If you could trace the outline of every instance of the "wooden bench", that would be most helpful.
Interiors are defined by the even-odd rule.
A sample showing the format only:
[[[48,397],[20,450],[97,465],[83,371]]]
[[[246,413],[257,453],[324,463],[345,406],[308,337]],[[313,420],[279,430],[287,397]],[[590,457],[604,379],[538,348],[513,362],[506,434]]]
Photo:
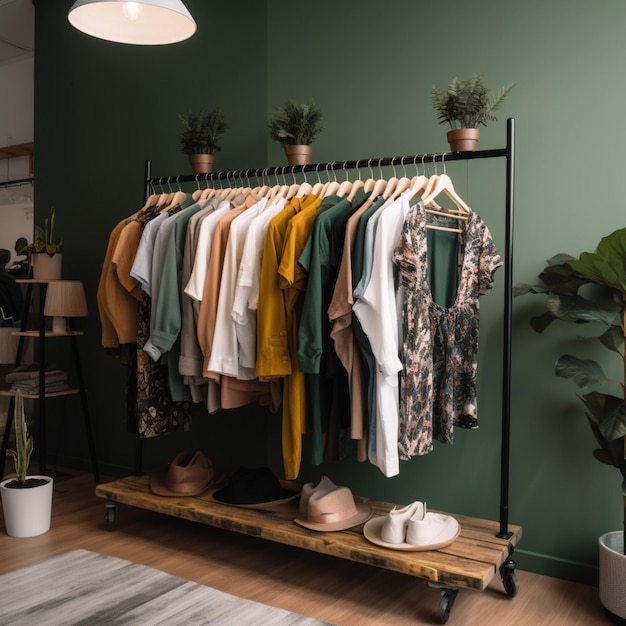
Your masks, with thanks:
[[[438,613],[441,622],[445,624],[459,589],[484,591],[499,571],[506,593],[512,597],[518,592],[515,564],[511,558],[514,547],[521,538],[522,530],[520,526],[509,526],[511,536],[505,539],[498,538],[499,526],[497,522],[460,515],[454,515],[461,527],[461,533],[453,543],[439,550],[425,551],[398,551],[373,544],[364,537],[362,525],[347,530],[335,532],[315,532],[292,522],[298,514],[297,502],[274,511],[240,508],[220,503],[211,497],[215,487],[197,497],[161,497],[151,493],[148,476],[132,476],[96,486],[96,496],[106,499],[106,517],[109,530],[115,529],[117,502],[140,508],[333,556],[398,572],[426,580],[442,592]],[[393,508],[394,504],[355,498],[372,505],[374,517],[385,515]]]

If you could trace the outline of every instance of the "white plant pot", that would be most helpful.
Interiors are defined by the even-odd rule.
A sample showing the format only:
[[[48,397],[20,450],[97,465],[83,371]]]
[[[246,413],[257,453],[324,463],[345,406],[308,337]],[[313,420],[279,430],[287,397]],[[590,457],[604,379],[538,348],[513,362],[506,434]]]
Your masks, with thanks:
[[[31,537],[43,534],[49,530],[51,522],[51,517],[53,486],[53,479],[48,476],[33,475],[26,478],[40,478],[46,480],[46,484],[30,488],[9,488],[5,485],[15,478],[9,478],[0,482],[0,491],[5,525],[7,534],[13,537]]]
[[[624,555],[624,531],[614,531],[606,533],[599,537],[599,599],[604,608],[617,617],[626,619],[626,555]]]
[[[61,279],[62,271],[62,253],[58,253],[50,256],[46,253],[33,253],[31,256],[31,262],[33,270],[33,279],[42,281],[49,280],[57,280]]]

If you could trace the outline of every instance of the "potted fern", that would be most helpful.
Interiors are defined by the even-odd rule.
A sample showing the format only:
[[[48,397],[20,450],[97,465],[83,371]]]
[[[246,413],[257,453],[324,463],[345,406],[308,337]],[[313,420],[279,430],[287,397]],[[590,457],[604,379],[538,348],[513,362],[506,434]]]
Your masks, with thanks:
[[[30,537],[39,535],[48,531],[50,527],[53,486],[53,480],[50,476],[28,475],[28,469],[33,448],[33,440],[28,428],[25,415],[23,393],[17,389],[15,397],[14,419],[15,441],[15,450],[8,450],[7,454],[14,460],[16,478],[8,478],[0,482],[0,493],[6,530],[9,535],[15,537]]]
[[[600,600],[610,614],[626,619],[626,553],[626,401],[624,395],[626,384],[625,336],[626,328],[626,228],[615,231],[601,240],[593,253],[583,252],[578,259],[566,254],[560,254],[550,259],[540,276],[540,285],[517,284],[514,291],[517,296],[530,293],[547,295],[547,311],[531,319],[531,327],[540,334],[554,322],[578,324],[596,323],[602,331],[592,338],[616,355],[616,381],[606,376],[601,366],[594,360],[582,359],[570,354],[563,354],[555,363],[555,375],[573,381],[584,393],[580,398],[584,406],[587,420],[598,446],[592,455],[599,461],[618,469],[622,477],[622,495],[624,503],[624,529],[606,533],[599,538],[600,558]],[[615,395],[616,388],[620,390],[619,395]]]
[[[63,237],[57,237],[55,233],[55,208],[51,207],[48,216],[45,220],[43,227],[35,225],[34,230],[34,237],[32,243],[28,243],[19,250],[15,250],[20,255],[25,254],[29,255],[30,263],[33,269],[33,278],[36,280],[54,280],[61,279],[63,242]]]
[[[221,147],[218,144],[219,139],[229,127],[225,120],[225,116],[220,107],[208,110],[201,110],[197,112],[191,112],[185,115],[178,115],[183,124],[183,129],[180,135],[180,143],[182,152],[188,156],[194,174],[211,172],[214,164],[214,151],[220,151]]]
[[[321,124],[322,118],[322,111],[313,103],[299,103],[289,100],[282,106],[276,107],[269,123],[270,138],[281,145],[285,151],[289,165],[305,165],[310,162],[312,151],[311,145],[318,134],[324,130]]]
[[[475,151],[480,135],[479,125],[486,126],[489,121],[498,121],[493,112],[500,109],[507,95],[514,86],[513,84],[502,87],[497,92],[492,92],[487,88],[481,75],[474,74],[470,79],[462,80],[456,77],[451,80],[447,87],[433,86],[433,102],[439,124],[449,124],[451,129],[446,135],[452,152],[465,151]]]

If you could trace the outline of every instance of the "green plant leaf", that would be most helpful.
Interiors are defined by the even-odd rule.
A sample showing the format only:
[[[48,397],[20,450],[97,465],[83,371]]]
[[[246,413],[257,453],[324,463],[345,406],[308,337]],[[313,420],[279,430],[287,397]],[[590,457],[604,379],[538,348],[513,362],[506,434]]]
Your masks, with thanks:
[[[548,261],[548,265],[539,276],[540,280],[544,283],[548,291],[568,295],[576,295],[580,287],[589,281],[583,278],[565,261],[561,263],[554,263],[555,257],[552,259]]]
[[[601,239],[595,253],[583,252],[577,260],[573,260],[568,262],[571,267],[582,276],[598,284],[603,285],[626,292],[626,264],[624,260],[626,256],[626,228],[622,228]]]
[[[598,339],[606,348],[617,353],[622,356],[624,356],[624,344],[625,342],[622,328],[618,325],[613,325],[602,334]]]
[[[579,359],[571,355],[565,354],[558,359],[555,365],[555,374],[563,378],[571,380],[584,390],[604,384],[611,381],[604,375],[603,370],[596,361]]]
[[[602,436],[608,443],[623,438],[626,434],[626,406],[623,399],[612,395],[598,392],[592,392],[582,396],[582,400],[589,413],[586,415],[591,422],[597,424],[599,430]],[[623,446],[620,453],[622,459],[624,454]]]
[[[572,296],[562,295],[555,293],[550,293],[547,300],[547,308],[554,316],[564,321],[577,322],[600,322],[606,325],[611,325],[615,319],[616,315],[619,311],[618,307],[608,309],[579,296]]]

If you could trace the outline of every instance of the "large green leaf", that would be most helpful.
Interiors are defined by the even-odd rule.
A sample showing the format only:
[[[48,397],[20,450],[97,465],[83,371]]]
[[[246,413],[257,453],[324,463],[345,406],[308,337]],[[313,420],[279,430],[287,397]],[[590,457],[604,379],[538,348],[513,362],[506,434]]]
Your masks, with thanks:
[[[543,270],[539,277],[543,282],[549,292],[568,295],[576,295],[580,287],[590,281],[582,277],[569,265],[570,261],[559,264],[551,264],[555,258],[548,261],[549,265]],[[565,257],[565,255],[558,255],[558,257]]]
[[[626,434],[626,406],[623,399],[609,394],[604,394],[597,392],[593,392],[582,396],[582,400],[590,414],[588,417],[591,422],[595,422],[604,440],[610,442],[623,438]],[[620,453],[623,459],[624,450],[623,446]]]
[[[585,252],[581,254],[578,260],[572,260],[567,263],[582,276],[596,283],[605,285],[626,293],[626,227],[615,231],[602,239],[594,253]]]
[[[615,319],[616,315],[619,311],[619,307],[615,306],[608,308],[597,303],[585,299],[579,296],[570,296],[550,292],[547,301],[547,308],[553,315],[564,321],[579,322],[600,322],[606,325],[611,325]]]
[[[613,325],[597,338],[606,348],[617,353],[622,356],[624,356],[624,335],[621,326]]]
[[[558,359],[555,365],[555,375],[574,381],[582,390],[589,389],[610,382],[597,362],[592,360],[583,360],[571,355],[565,354]]]

